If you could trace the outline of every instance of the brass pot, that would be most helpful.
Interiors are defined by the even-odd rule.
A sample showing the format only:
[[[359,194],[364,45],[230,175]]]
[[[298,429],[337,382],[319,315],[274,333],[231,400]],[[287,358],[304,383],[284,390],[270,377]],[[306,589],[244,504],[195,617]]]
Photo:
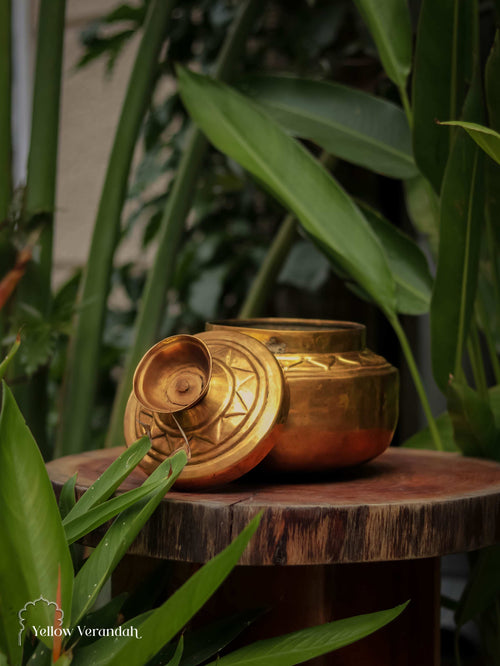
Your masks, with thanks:
[[[322,471],[359,464],[378,456],[389,446],[397,423],[399,382],[397,370],[381,357],[368,350],[365,345],[366,331],[365,326],[353,322],[289,319],[218,320],[207,324],[207,330],[237,331],[260,341],[272,352],[282,368],[287,389],[288,401],[285,418],[273,428],[269,436],[272,444],[263,464],[273,469],[285,471]]]
[[[187,488],[203,488],[234,480],[263,461],[268,468],[280,471],[326,471],[364,462],[382,453],[389,445],[397,422],[398,406],[398,371],[380,357],[365,348],[365,326],[349,322],[284,319],[221,320],[208,323],[206,332],[191,336],[174,336],[159,343],[149,350],[138,365],[125,417],[125,437],[128,445],[147,432],[153,445],[141,465],[149,472],[175,450],[186,445],[191,458],[175,486]]]

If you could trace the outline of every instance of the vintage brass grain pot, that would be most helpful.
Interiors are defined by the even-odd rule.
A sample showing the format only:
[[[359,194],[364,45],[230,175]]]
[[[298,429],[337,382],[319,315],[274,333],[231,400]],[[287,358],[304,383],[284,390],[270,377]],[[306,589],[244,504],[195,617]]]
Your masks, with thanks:
[[[389,445],[396,425],[398,412],[398,374],[395,368],[365,347],[365,326],[350,322],[285,319],[221,320],[208,323],[206,332],[191,336],[174,336],[159,343],[147,352],[137,368],[125,418],[125,437],[128,445],[145,433],[150,435],[153,446],[141,465],[151,472],[163,459],[188,441],[191,457],[176,487],[203,488],[234,480],[260,463],[278,472],[300,471],[322,472],[365,462],[382,453]]]

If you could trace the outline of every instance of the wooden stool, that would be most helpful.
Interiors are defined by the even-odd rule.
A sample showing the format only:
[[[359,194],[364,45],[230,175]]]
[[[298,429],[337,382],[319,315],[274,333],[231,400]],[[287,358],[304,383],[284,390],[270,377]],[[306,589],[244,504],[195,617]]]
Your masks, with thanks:
[[[195,493],[170,491],[131,547],[130,554],[183,562],[187,577],[195,563],[203,563],[225,548],[259,510],[265,510],[260,527],[241,558],[240,563],[203,612],[213,617],[237,610],[266,606],[272,609],[244,635],[250,641],[357,614],[385,609],[411,599],[410,605],[397,620],[368,638],[310,663],[337,666],[439,666],[440,557],[445,554],[475,550],[500,541],[500,464],[450,454],[389,448],[382,456],[356,469],[340,471],[328,480],[308,477],[306,481],[287,478],[271,482],[252,476],[211,492]],[[77,490],[80,495],[123,449],[117,448],[69,456],[49,463],[48,470],[56,492],[68,478],[78,471]],[[120,487],[122,491],[137,487],[146,476],[137,468]],[[85,542],[92,546],[99,538],[91,534]]]

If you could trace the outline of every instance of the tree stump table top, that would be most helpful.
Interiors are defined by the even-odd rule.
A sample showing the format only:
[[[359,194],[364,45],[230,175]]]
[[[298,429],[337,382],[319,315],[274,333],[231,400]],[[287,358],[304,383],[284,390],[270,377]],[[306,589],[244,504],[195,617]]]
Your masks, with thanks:
[[[355,469],[341,470],[327,477],[281,477],[278,481],[253,475],[209,492],[188,492],[170,491],[132,545],[130,553],[189,562],[205,562],[226,547],[259,511],[264,510],[261,525],[240,560],[241,565],[309,565],[400,560],[433,557],[485,547],[500,540],[500,465],[492,462],[458,456],[454,454],[389,448],[383,455]],[[77,472],[77,492],[80,496],[124,449],[116,448],[88,452],[54,460],[46,466],[57,493],[66,480]],[[147,476],[138,467],[119,488],[121,492],[137,487]],[[85,544],[95,545],[102,534],[102,530],[88,536]]]

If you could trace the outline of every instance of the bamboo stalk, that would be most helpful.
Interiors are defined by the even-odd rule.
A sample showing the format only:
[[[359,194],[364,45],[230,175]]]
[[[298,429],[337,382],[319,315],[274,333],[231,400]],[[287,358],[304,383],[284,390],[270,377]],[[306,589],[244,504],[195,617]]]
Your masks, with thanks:
[[[289,253],[297,233],[297,222],[294,214],[288,214],[284,219],[254,280],[246,298],[238,314],[239,318],[248,318],[258,316],[261,314],[266,300],[280,272],[284,262]]]
[[[17,301],[28,304],[47,316],[51,305],[51,280],[54,212],[55,208],[60,102],[66,0],[41,0],[39,12],[30,145],[28,160],[24,216],[24,222],[28,229],[40,228],[38,260],[29,263],[17,291]],[[45,367],[38,371],[27,384],[15,388],[15,395],[45,459],[49,458],[51,452],[47,437],[48,398],[47,392],[48,372]],[[14,365],[17,373],[21,369],[16,358]]]
[[[12,156],[11,133],[11,12],[11,0],[0,0],[0,226],[6,220],[12,195],[12,169],[11,160]],[[9,255],[8,229],[0,227],[0,265],[3,269],[0,273],[1,278],[8,264]],[[6,322],[4,313],[0,311],[0,341],[4,337]]]
[[[12,195],[11,149],[11,28],[11,0],[0,0],[0,223],[6,219]]]
[[[133,69],[129,81],[108,165],[95,223],[89,256],[85,271],[79,300],[80,306],[74,336],[71,341],[68,356],[62,396],[61,420],[58,431],[56,449],[60,455],[84,450],[87,445],[99,365],[99,355],[114,253],[119,235],[121,213],[126,195],[129,172],[135,146],[143,118],[150,96],[160,50],[165,39],[168,20],[175,4],[175,0],[152,0]]]
[[[136,322],[133,342],[126,359],[123,374],[114,403],[111,421],[105,446],[113,446],[123,443],[123,418],[135,368],[142,355],[155,340],[163,317],[166,294],[172,282],[178,253],[186,217],[191,207],[193,192],[207,147],[207,142],[200,130],[193,126],[160,224],[159,241],[157,253],[148,277]],[[238,14],[231,27],[218,58],[214,73],[215,78],[226,79],[230,76],[234,66],[245,47],[247,35],[251,28],[263,0],[246,0],[241,5]]]

